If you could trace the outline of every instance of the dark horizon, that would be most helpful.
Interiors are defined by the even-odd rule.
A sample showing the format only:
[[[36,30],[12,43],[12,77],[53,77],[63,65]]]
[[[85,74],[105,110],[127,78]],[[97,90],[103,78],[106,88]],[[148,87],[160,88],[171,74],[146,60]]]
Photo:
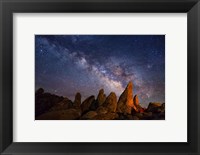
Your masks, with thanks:
[[[48,92],[66,97],[73,101],[76,93],[79,92],[82,94],[82,101],[89,96],[94,95],[97,97],[99,90],[103,88],[107,96],[111,92],[115,92],[118,98],[124,90],[129,81],[133,81],[133,89],[134,95],[137,94],[142,106],[147,106],[149,102],[165,102],[165,35],[35,35],[35,86],[36,90],[41,87],[47,92]]]

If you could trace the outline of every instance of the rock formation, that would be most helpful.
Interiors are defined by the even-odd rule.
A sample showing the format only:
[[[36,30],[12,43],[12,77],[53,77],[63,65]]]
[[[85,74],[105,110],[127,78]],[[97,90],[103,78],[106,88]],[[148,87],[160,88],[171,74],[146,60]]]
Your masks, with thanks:
[[[108,112],[108,108],[106,107],[101,106],[97,108],[96,112],[99,114],[106,114]]]
[[[98,94],[96,101],[95,96],[91,96],[87,98],[81,103],[81,93],[76,93],[74,103],[66,97],[59,96],[52,94],[44,92],[44,89],[40,88],[35,93],[35,119],[38,120],[165,120],[165,103],[150,102],[147,108],[143,108],[140,104],[138,95],[133,96],[133,86],[132,82],[129,82],[126,88],[117,101],[117,97],[115,93],[111,92],[106,98],[106,96],[103,89],[100,90]]]
[[[164,110],[165,110],[165,104],[164,102],[161,106],[161,109]]]
[[[44,89],[43,88],[39,88],[36,92],[36,94],[35,92],[36,96],[41,95],[44,93]]]
[[[133,99],[133,102],[135,106],[138,106],[139,104],[139,99],[137,95],[135,95]]]
[[[116,118],[117,116],[117,114],[116,113],[112,113],[108,112],[110,113],[95,115],[97,116],[93,117],[93,120],[112,120]]]
[[[97,102],[98,106],[100,106],[104,103],[106,99],[106,95],[104,94],[104,90],[102,88],[99,92],[98,96],[97,97]]]
[[[147,109],[148,113],[149,111],[153,112],[151,111],[157,111],[160,107],[161,109],[161,103],[154,103],[150,102]]]
[[[36,91],[35,100],[35,116],[37,116],[41,115],[41,114],[46,112],[53,106],[57,103],[61,102],[64,98],[65,97],[55,95],[53,94],[48,93],[44,93],[44,90],[41,88]]]
[[[97,114],[98,113],[94,111],[90,111],[88,112],[81,117],[81,119],[85,120],[94,118]]]
[[[91,106],[94,101],[95,103],[95,97],[93,96],[91,96],[89,97],[83,101],[83,103],[81,105],[82,113],[85,113],[89,111],[90,110],[90,106]]]
[[[145,109],[141,107],[139,103],[140,103],[139,100],[139,99],[138,95],[135,95],[133,99],[133,101],[134,107],[133,105],[134,112],[138,112],[142,113],[146,110]]]
[[[103,106],[107,108],[109,112],[116,112],[117,104],[117,97],[115,93],[113,92],[111,92],[109,96],[108,96],[103,104]]]
[[[51,107],[49,111],[53,111],[64,110],[72,108],[73,102],[67,98],[64,98],[63,100],[58,103],[57,103],[53,106]]]
[[[77,92],[75,96],[74,105],[73,103],[74,108],[80,108],[81,104],[81,95],[78,91],[78,94]]]
[[[132,82],[129,82],[126,88],[119,98],[119,100],[117,104],[117,112],[125,114],[131,114],[132,108],[134,107],[133,100],[133,86]]]
[[[53,111],[47,112],[35,118],[38,120],[74,120],[79,119],[79,118],[81,115],[81,111],[76,109],[66,109],[68,110]]]

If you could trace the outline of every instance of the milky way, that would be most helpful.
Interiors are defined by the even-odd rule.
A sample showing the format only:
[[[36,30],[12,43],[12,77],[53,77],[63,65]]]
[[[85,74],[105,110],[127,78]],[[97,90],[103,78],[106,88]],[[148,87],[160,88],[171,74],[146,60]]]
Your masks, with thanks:
[[[165,36],[163,35],[35,35],[35,79],[36,89],[42,87],[48,92],[67,97],[73,101],[76,92],[80,92],[82,95],[82,100],[91,95],[97,96],[99,90],[103,88],[107,96],[111,91],[115,92],[118,97],[123,91],[129,81],[132,81],[134,85],[134,94],[138,94],[141,103],[144,107],[150,102],[165,102]]]

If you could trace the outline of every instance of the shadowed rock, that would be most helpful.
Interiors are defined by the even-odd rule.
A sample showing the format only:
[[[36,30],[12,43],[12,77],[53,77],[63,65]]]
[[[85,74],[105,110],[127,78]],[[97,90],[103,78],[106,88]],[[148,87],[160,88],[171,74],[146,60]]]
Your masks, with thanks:
[[[44,92],[44,89],[40,88],[35,93],[35,119],[38,120],[165,120],[165,103],[161,104],[161,103],[154,102],[150,102],[147,109],[140,106],[139,98],[136,94],[133,98],[133,85],[130,81],[124,91],[119,98],[118,102],[117,99],[116,93],[112,92],[106,97],[103,89],[100,90],[96,101],[94,96],[90,96],[81,103],[81,93],[76,93],[74,102],[65,97],[59,96],[52,94]]]
[[[36,91],[35,98],[35,116],[37,116],[41,115],[41,114],[46,112],[52,107],[56,104],[62,101],[64,98],[61,96],[53,95],[55,94],[45,93],[44,91],[41,87],[40,89]]]
[[[165,104],[164,102],[161,106],[162,110],[165,110]]]
[[[69,109],[65,110],[53,111],[45,113],[37,117],[36,116],[36,120],[74,120],[79,119],[79,118],[81,115],[81,111],[76,109]]]
[[[72,108],[73,103],[72,102],[72,101],[67,98],[64,98],[61,102],[57,103],[52,107],[51,107],[49,111],[53,111],[64,110]]]
[[[108,112],[108,108],[106,107],[101,106],[97,108],[96,112],[99,114],[106,114]]]
[[[144,116],[143,113],[136,113],[133,115],[140,119],[143,119]]]
[[[139,99],[138,95],[135,95],[133,99],[133,104],[134,104],[133,108],[134,112],[132,113],[136,112],[140,112],[140,113],[144,112],[145,109],[141,107],[141,105],[139,103]]]
[[[115,93],[113,92],[112,91],[106,99],[104,103],[103,104],[104,107],[107,107],[108,111],[111,112],[116,112],[117,104],[117,97]]]
[[[93,116],[93,120],[112,120],[116,118],[117,116],[117,114],[115,113],[105,113],[107,114],[102,114],[96,115],[94,118]]]
[[[43,88],[39,88],[36,92],[36,94],[35,92],[36,96],[40,95],[44,93],[44,89]]]
[[[98,113],[94,111],[90,111],[88,112],[81,117],[81,119],[86,120],[94,118],[97,114]]]
[[[133,99],[133,102],[135,106],[139,105],[139,99],[137,95],[135,95]]]
[[[82,113],[88,112],[90,110],[90,106],[91,106],[94,101],[95,103],[95,97],[93,96],[91,96],[89,97],[83,101],[83,103],[81,105]]]
[[[98,103],[95,99],[94,103],[93,101],[90,107],[90,111],[96,111],[96,110],[98,107]]]
[[[133,116],[133,120],[138,120],[140,119],[136,116]]]
[[[119,98],[119,100],[117,104],[117,112],[127,114],[131,114],[132,108],[134,107],[133,100],[133,86],[132,82],[129,82],[126,88]]]
[[[147,120],[151,120],[153,116],[153,113],[151,112],[144,112],[143,115],[143,119]]]
[[[76,93],[74,103],[74,108],[80,108],[81,104],[81,95],[78,91],[78,93]]]
[[[162,108],[161,103],[159,103],[153,102],[155,103],[150,102],[147,109],[145,110],[148,112],[157,112],[158,110],[158,109]]]
[[[106,99],[106,95],[104,94],[104,90],[102,88],[99,92],[98,96],[97,97],[97,102],[98,106],[100,106],[104,103]]]

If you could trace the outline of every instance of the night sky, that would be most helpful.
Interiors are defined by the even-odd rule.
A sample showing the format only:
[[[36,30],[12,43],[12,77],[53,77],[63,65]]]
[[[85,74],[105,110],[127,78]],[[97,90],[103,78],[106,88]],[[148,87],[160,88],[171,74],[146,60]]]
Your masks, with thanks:
[[[133,81],[134,95],[138,94],[142,106],[147,106],[149,102],[165,102],[165,35],[35,35],[35,77],[36,90],[41,87],[47,92],[67,97],[73,101],[76,92],[80,92],[82,96],[82,101],[91,95],[98,95],[99,90],[103,88],[107,96],[112,91],[114,91],[118,97],[124,90],[129,81]]]

